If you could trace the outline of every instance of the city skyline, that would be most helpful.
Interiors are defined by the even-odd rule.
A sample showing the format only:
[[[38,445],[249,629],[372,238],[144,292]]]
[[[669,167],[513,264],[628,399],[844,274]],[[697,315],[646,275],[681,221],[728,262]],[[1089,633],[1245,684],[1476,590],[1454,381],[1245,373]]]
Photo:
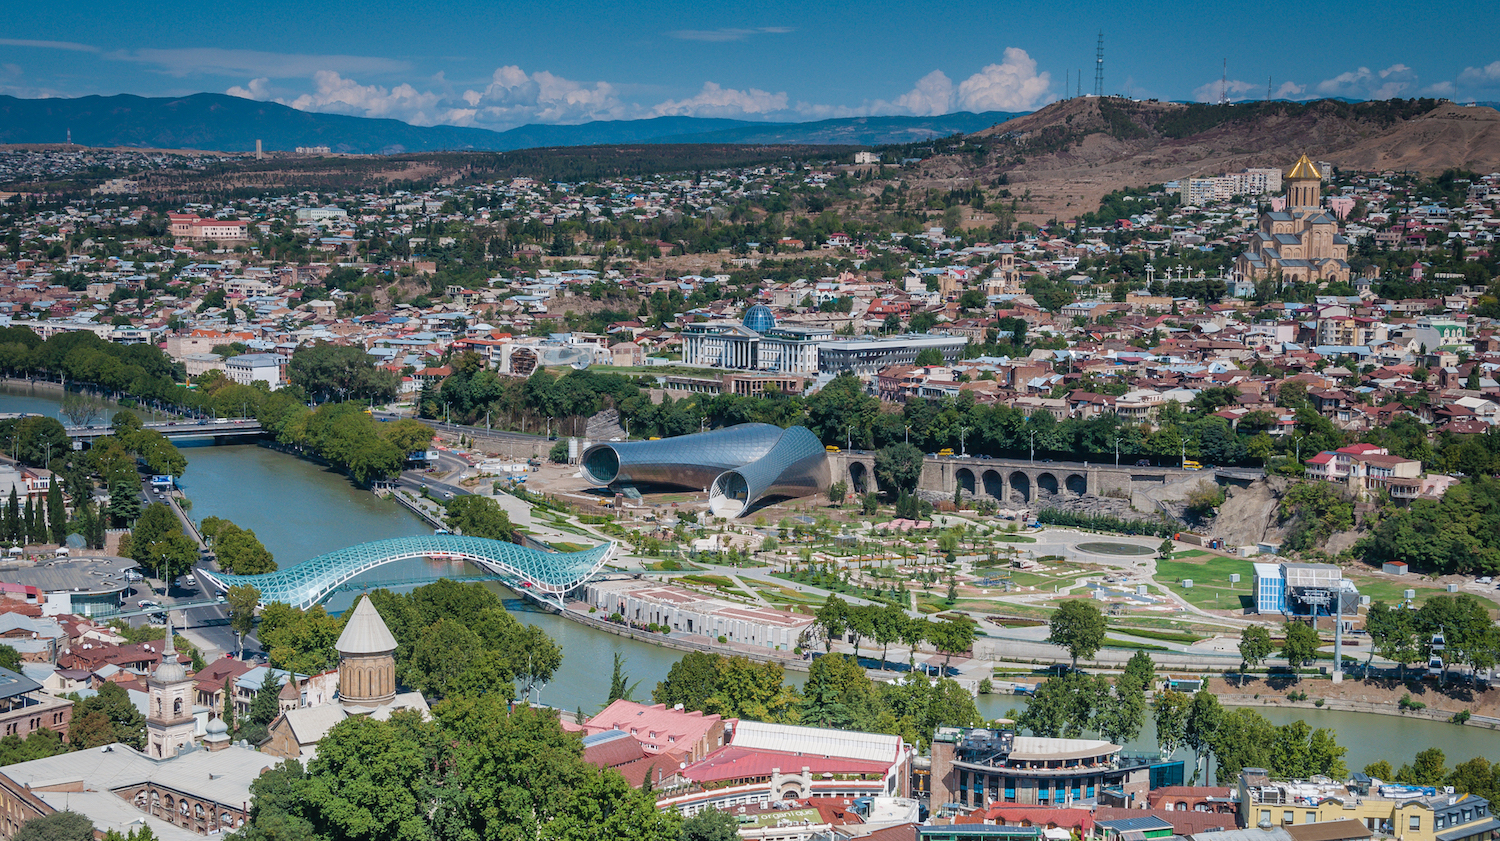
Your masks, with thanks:
[[[96,0],[64,6],[19,8],[1,40],[0,93],[29,98],[123,93],[169,97],[205,91],[283,103],[303,110],[497,129],[527,124],[681,116],[793,121],[869,115],[936,115],[961,111],[1029,111],[1095,86],[1097,38],[1104,37],[1103,93],[1186,101],[1435,96],[1464,102],[1500,100],[1500,52],[1483,35],[1500,16],[1493,9],[1453,2],[1430,4],[1419,16],[1374,5],[1352,19],[1345,7],[1326,2],[1263,4],[1253,18],[1205,20],[1200,6],[1160,1],[1145,9],[1097,3],[1042,8],[964,2],[926,7],[879,3],[806,9],[784,2],[720,9],[664,0],[622,10],[584,2],[500,11],[463,0],[444,0],[415,13],[386,0],[375,0],[352,22],[346,8],[273,2],[232,21],[191,6],[123,16]]]

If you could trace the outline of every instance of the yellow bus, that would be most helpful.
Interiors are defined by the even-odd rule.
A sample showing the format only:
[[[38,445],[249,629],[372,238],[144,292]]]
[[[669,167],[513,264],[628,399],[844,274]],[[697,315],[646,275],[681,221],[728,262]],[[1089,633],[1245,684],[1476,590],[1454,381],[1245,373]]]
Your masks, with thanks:
[[[1184,460],[1182,465],[1184,469],[1193,470],[1198,470],[1202,469],[1202,465],[1198,462],[1194,460]]]
[[[826,451],[832,453],[836,453],[841,452],[841,449],[835,445],[828,445],[824,447]]]
[[[937,454],[940,457],[953,457],[955,454],[953,448],[945,448],[940,450]]]

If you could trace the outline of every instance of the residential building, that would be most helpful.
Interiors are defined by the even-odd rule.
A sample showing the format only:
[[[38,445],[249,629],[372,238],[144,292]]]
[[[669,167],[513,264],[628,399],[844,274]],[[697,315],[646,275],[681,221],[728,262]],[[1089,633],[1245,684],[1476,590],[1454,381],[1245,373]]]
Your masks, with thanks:
[[[229,357],[224,363],[226,375],[234,382],[244,385],[249,385],[257,381],[266,383],[274,391],[284,383],[283,368],[286,358],[276,354],[264,353],[254,353]]]
[[[1276,781],[1263,769],[1245,768],[1238,781],[1241,825],[1260,827],[1307,825],[1353,819],[1380,836],[1394,836],[1405,841],[1488,841],[1500,827],[1500,822],[1492,813],[1487,799],[1466,793],[1446,793],[1431,787],[1382,784],[1359,775],[1351,786],[1325,780]]]

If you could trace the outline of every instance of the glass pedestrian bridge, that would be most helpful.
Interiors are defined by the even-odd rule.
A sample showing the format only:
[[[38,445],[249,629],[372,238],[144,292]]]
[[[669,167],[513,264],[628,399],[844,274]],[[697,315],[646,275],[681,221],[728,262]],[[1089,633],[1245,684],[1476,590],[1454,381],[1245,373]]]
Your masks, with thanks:
[[[355,577],[388,563],[416,558],[471,562],[484,570],[538,592],[560,596],[594,576],[613,555],[614,543],[610,541],[580,552],[556,553],[541,551],[498,540],[458,535],[434,535],[395,538],[368,542],[321,555],[277,572],[258,575],[234,575],[199,569],[199,573],[221,590],[248,584],[260,590],[262,606],[277,601],[302,609],[313,607]]]

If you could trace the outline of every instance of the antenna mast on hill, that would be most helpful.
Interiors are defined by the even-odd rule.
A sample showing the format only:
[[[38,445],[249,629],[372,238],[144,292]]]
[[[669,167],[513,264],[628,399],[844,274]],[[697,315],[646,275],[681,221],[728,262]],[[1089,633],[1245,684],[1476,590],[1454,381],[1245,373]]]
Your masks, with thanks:
[[[1272,77],[1268,74],[1268,83],[1266,101],[1269,102],[1272,97]]]
[[[1104,48],[1103,35],[1102,30],[1099,32],[1096,53],[1095,92],[1095,97],[1102,97],[1104,88],[1103,83],[1104,75]]]
[[[1221,95],[1220,104],[1222,105],[1227,102],[1227,57],[1223,61],[1223,69],[1221,79]]]

